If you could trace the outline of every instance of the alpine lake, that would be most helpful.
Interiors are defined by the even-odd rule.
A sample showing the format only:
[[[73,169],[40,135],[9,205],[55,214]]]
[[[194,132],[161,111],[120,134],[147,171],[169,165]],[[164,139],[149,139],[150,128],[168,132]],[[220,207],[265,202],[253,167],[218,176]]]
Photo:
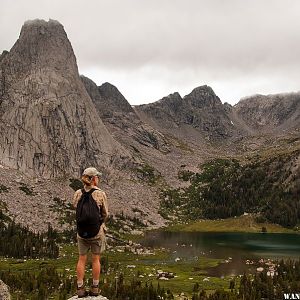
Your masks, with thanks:
[[[221,288],[229,291],[230,282],[234,281],[236,289],[239,285],[239,280],[244,273],[253,274],[264,268],[271,276],[277,261],[291,259],[297,261],[300,257],[300,236],[299,231],[295,232],[273,224],[255,224],[250,216],[243,216],[239,218],[217,221],[206,221],[182,227],[173,227],[146,232],[144,236],[137,241],[146,248],[154,250],[152,255],[140,255],[133,261],[125,263],[123,267],[134,267],[135,273],[143,282],[159,283],[163,287],[172,291],[174,296],[183,293],[190,297],[195,284],[209,292]],[[175,276],[167,279],[162,278],[164,274],[171,274]],[[264,234],[260,231],[264,225],[267,230]],[[132,269],[128,272],[134,273]]]
[[[226,223],[222,223],[223,228],[214,227],[215,223],[203,222],[200,228],[189,230],[174,227],[150,231],[146,231],[143,236],[125,236],[121,238],[134,240],[131,246],[119,246],[111,244],[108,250],[104,252],[102,256],[108,263],[108,271],[100,277],[107,282],[114,282],[119,276],[123,276],[125,281],[135,279],[148,284],[158,285],[172,292],[176,299],[184,299],[177,296],[184,294],[190,300],[195,284],[209,293],[219,289],[229,290],[230,284],[234,283],[235,288],[238,288],[241,276],[244,272],[253,274],[262,268],[266,270],[271,269],[279,259],[300,259],[300,234],[291,230],[267,227],[267,233],[260,233],[257,227],[250,231],[248,226],[245,231],[239,224],[232,226],[227,219]],[[78,256],[76,243],[71,244],[61,244],[59,259],[18,259],[1,258],[0,263],[1,270],[9,270],[13,272],[36,270],[43,268],[47,265],[52,265],[59,271],[75,279],[76,275],[75,269]],[[232,221],[245,224],[246,218]],[[86,278],[91,277],[91,271],[88,269]],[[136,251],[135,245],[142,245],[137,247],[141,251]],[[209,232],[205,229],[206,224]]]
[[[253,274],[262,269],[269,271],[271,276],[277,261],[291,259],[296,260],[300,259],[300,234],[272,224],[254,224],[249,216],[236,219],[222,221],[216,226],[217,221],[206,221],[201,224],[201,228],[191,232],[189,225],[182,228],[173,227],[145,232],[143,237],[138,238],[137,242],[150,251],[138,255],[114,250],[114,254],[109,252],[110,260],[115,262],[119,259],[121,271],[126,277],[137,278],[143,282],[150,282],[154,285],[159,284],[166,289],[170,289],[175,296],[183,293],[190,298],[195,284],[208,292],[220,289],[229,290],[230,284],[233,280],[236,289],[239,285],[239,280],[244,273]],[[260,232],[263,225],[267,227],[267,233]],[[205,232],[207,224],[210,232]]]

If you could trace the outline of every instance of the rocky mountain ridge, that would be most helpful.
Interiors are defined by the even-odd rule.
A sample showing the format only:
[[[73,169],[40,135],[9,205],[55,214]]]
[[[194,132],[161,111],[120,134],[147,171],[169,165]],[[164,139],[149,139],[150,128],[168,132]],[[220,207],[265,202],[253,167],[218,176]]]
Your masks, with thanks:
[[[177,174],[182,171],[198,171],[201,162],[217,157],[245,156],[265,147],[277,147],[286,135],[290,139],[299,139],[300,118],[299,93],[284,95],[254,96],[235,105],[223,104],[212,88],[206,85],[197,87],[184,97],[176,92],[154,103],[132,107],[117,88],[108,82],[98,86],[87,77],[79,76],[75,55],[62,25],[56,21],[34,20],[25,23],[18,40],[11,50],[3,53],[0,58],[0,126],[2,134],[0,138],[0,168],[3,190],[10,193],[0,191],[0,203],[16,221],[36,230],[46,230],[48,221],[56,228],[66,228],[60,222],[61,215],[56,211],[48,209],[55,204],[54,199],[58,197],[67,204],[71,201],[73,191],[69,186],[69,179],[77,178],[85,167],[93,165],[101,169],[104,174],[101,185],[109,197],[111,211],[140,217],[147,224],[162,226],[165,220],[158,214],[161,189],[180,186]],[[23,195],[26,188],[34,192],[30,195]],[[137,210],[144,213],[136,215]]]
[[[289,93],[269,95],[257,95],[245,98],[235,105],[233,109],[238,116],[244,121],[251,130],[254,130],[258,133],[277,133],[299,129],[300,125],[300,92],[296,93]]]
[[[222,104],[221,100],[215,94],[211,87],[205,85],[196,88],[189,94],[182,98],[179,93],[174,93],[155,102],[148,104],[135,106],[135,110],[144,121],[148,122],[158,130],[172,132],[179,131],[188,126],[191,131],[196,129],[198,134],[198,140],[204,138],[212,142],[222,142],[240,140],[241,138],[257,136],[262,134],[275,135],[284,133],[297,131],[300,126],[300,93],[281,94],[269,95],[255,95],[242,100],[233,106],[227,103]],[[181,137],[190,139],[185,130]],[[196,140],[192,136],[190,140]]]
[[[198,132],[199,140],[204,138],[208,140],[215,141],[223,140],[238,134],[238,130],[231,123],[227,113],[219,97],[214,92],[211,87],[204,85],[196,88],[189,94],[182,98],[179,93],[174,93],[156,102],[150,104],[135,106],[135,109],[140,116],[152,124],[156,123],[156,128],[162,128],[172,132],[176,128],[191,127]]]
[[[96,108],[99,115],[113,136],[119,141],[125,138],[132,138],[131,143],[137,142],[148,147],[151,147],[162,152],[169,152],[168,145],[162,134],[149,126],[148,124],[142,122],[132,107],[129,103],[116,87],[109,83],[105,83],[99,87],[91,80],[86,77],[80,76]]]
[[[82,80],[101,118],[113,137],[129,150],[134,157],[143,164],[149,165],[154,168],[154,172],[159,176],[162,176],[167,183],[172,185],[177,183],[177,174],[179,166],[185,166],[191,169],[201,161],[205,155],[205,148],[210,146],[201,147],[192,145],[186,145],[184,141],[169,133],[156,128],[149,122],[141,118],[139,113],[133,108],[116,87],[108,83],[98,87],[94,82],[86,77],[82,76]]]

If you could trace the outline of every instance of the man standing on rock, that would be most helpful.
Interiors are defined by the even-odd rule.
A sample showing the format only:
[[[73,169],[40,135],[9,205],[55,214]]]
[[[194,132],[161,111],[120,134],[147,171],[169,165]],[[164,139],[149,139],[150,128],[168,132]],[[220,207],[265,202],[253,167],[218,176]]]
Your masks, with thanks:
[[[85,187],[76,191],[73,200],[73,204],[76,209],[77,232],[77,236],[79,253],[79,257],[77,265],[77,291],[78,299],[89,295],[92,296],[98,296],[100,292],[99,288],[100,264],[100,253],[105,250],[106,242],[105,232],[106,232],[105,222],[108,216],[108,207],[106,194],[98,186],[101,174],[95,167],[90,167],[85,169],[81,179]],[[93,283],[88,293],[86,290],[84,284],[85,267],[87,259],[87,254],[89,249],[91,249],[92,257],[92,269]]]

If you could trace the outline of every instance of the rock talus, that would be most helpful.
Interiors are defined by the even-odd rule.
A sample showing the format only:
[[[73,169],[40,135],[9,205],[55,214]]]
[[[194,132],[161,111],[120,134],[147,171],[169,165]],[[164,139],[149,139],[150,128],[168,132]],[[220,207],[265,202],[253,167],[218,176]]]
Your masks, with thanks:
[[[0,281],[0,300],[11,300],[11,298],[8,287],[1,279]]]

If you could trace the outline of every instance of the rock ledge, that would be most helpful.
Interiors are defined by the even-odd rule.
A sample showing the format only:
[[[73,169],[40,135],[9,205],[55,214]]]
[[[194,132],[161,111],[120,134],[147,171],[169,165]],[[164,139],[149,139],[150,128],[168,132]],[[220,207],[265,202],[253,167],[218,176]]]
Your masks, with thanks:
[[[8,287],[1,279],[0,282],[0,299],[3,300],[10,300],[11,298]]]
[[[89,296],[82,298],[80,299],[91,300],[107,300],[109,299],[105,297],[100,295],[100,296],[95,297]],[[79,299],[78,296],[74,296],[74,297],[68,299],[68,300],[72,300]]]

